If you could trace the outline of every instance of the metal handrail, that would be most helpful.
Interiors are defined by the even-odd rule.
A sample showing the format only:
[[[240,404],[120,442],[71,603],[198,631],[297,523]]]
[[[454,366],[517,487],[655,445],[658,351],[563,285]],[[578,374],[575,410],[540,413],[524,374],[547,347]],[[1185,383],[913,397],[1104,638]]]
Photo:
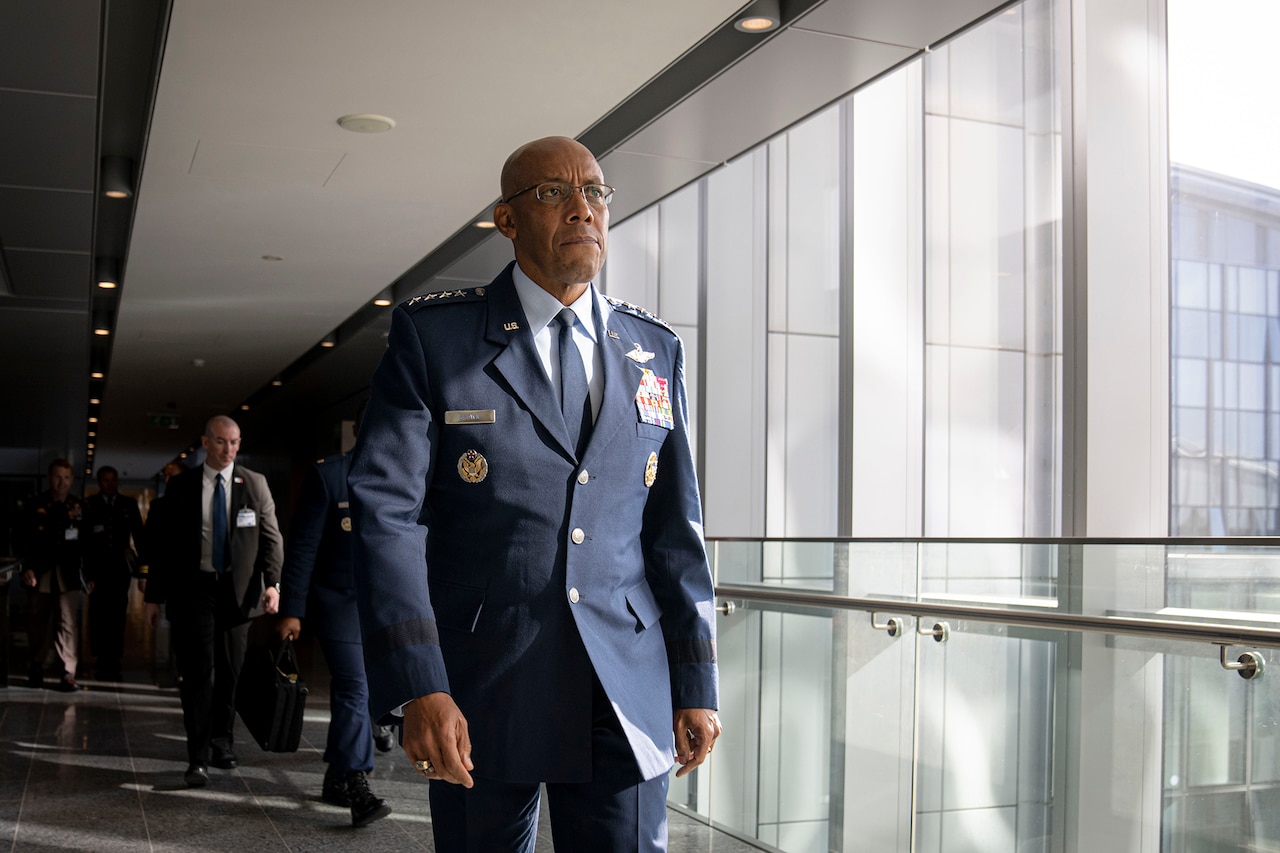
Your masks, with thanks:
[[[944,617],[1052,630],[1080,631],[1208,643],[1225,646],[1257,646],[1280,648],[1280,626],[1273,628],[1128,616],[1103,616],[1011,609],[909,599],[852,597],[827,593],[722,584],[715,587],[716,595],[721,598],[800,606],[860,611],[871,613],[903,613],[918,618],[922,616]]]

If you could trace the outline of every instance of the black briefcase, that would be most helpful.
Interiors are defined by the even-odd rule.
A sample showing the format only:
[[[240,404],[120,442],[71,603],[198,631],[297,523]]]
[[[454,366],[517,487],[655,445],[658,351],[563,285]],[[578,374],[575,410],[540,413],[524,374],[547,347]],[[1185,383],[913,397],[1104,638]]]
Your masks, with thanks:
[[[292,642],[286,639],[277,649],[264,645],[252,645],[248,648],[236,690],[236,708],[251,736],[267,752],[296,752],[300,742],[306,698],[308,690],[306,683],[300,679]]]

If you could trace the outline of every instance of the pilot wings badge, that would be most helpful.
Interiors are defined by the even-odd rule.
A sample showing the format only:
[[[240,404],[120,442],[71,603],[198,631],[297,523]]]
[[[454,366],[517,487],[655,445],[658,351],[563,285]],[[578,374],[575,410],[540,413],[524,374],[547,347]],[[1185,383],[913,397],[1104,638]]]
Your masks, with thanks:
[[[486,478],[488,471],[488,463],[484,456],[472,449],[464,453],[458,460],[457,469],[460,476],[465,482],[474,484],[479,483]]]
[[[632,351],[625,353],[626,357],[638,363],[643,364],[654,358],[655,354],[652,352],[644,351],[640,343],[635,343]]]

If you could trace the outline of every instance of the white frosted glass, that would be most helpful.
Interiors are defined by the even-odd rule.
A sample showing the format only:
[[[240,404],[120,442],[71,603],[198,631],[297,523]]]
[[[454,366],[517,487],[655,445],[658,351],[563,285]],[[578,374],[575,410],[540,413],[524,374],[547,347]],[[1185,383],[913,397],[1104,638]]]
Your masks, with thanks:
[[[650,209],[629,218],[623,223],[610,227],[608,237],[608,255],[603,275],[605,292],[612,297],[656,311],[657,298],[656,257],[659,249],[656,238],[656,210]]]
[[[948,67],[951,115],[969,120],[1010,125],[1023,125],[1023,63],[1022,10],[1016,6],[963,34],[951,42]]]
[[[853,513],[851,533],[856,536],[918,535],[920,528],[922,409],[920,401],[923,342],[918,318],[923,305],[921,266],[922,238],[920,222],[922,204],[919,159],[922,146],[919,85],[922,64],[918,60],[859,92],[853,99],[853,369],[852,395]]]
[[[976,809],[942,813],[941,819],[941,833],[944,840],[943,849],[948,853],[1020,853],[1016,836],[1018,810],[1013,807],[1002,808]]]
[[[837,535],[838,476],[839,374],[839,339],[795,334],[787,336],[787,371],[785,391],[786,481],[786,535],[790,537],[820,537]]]
[[[817,771],[829,767],[831,737],[830,726],[831,622],[829,618],[787,614],[782,616],[778,640],[782,647],[781,663],[780,722],[785,739],[780,767],[778,820],[783,823],[822,820],[826,818],[829,773]]]
[[[949,506],[951,449],[950,432],[950,373],[951,349],[943,346],[927,346],[926,353],[925,457],[926,461],[924,491],[925,501],[924,536],[942,537],[950,535],[952,525]]]
[[[704,389],[706,434],[716,439],[703,448],[706,476],[704,500],[707,536],[758,536],[763,534],[764,486],[764,293],[755,213],[756,159],[749,155],[713,173],[707,180],[707,294],[706,339],[701,342],[708,380]]]
[[[933,345],[950,343],[951,301],[951,272],[950,261],[951,225],[951,163],[949,155],[951,122],[943,117],[927,114],[924,121],[925,191],[924,229],[925,308],[926,340]]]
[[[770,332],[767,338],[767,382],[770,392],[766,406],[765,470],[766,508],[765,535],[771,537],[787,536],[787,465],[788,457],[786,403],[787,399],[788,353],[786,335]],[[770,577],[780,580],[782,572],[780,557],[775,566],[766,565]]]
[[[788,179],[787,230],[788,237],[787,292],[788,296],[787,331],[832,335],[837,334],[839,327],[840,201],[840,110],[833,106],[811,118],[788,133],[787,175]]]
[[[1022,536],[1023,508],[1023,356],[1017,353],[955,348],[951,353],[949,385],[950,515],[952,532],[962,530],[966,536]]]
[[[695,184],[680,191],[662,202],[659,208],[659,233],[660,249],[658,284],[660,296],[658,303],[662,318],[671,324],[696,325],[698,321],[699,283],[699,184]]]

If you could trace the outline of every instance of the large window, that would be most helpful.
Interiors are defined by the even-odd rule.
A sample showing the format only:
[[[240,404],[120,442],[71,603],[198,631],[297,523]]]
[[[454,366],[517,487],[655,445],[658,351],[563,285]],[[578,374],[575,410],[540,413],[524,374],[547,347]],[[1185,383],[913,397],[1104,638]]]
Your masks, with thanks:
[[[1280,21],[1280,6],[1267,0],[1233,0],[1224,4],[1201,0],[1170,0],[1168,7],[1168,59],[1170,176],[1172,477],[1170,531],[1175,535],[1271,535],[1280,533],[1280,158],[1276,158],[1276,140],[1280,138],[1280,117],[1272,93],[1275,70],[1269,41]]]

